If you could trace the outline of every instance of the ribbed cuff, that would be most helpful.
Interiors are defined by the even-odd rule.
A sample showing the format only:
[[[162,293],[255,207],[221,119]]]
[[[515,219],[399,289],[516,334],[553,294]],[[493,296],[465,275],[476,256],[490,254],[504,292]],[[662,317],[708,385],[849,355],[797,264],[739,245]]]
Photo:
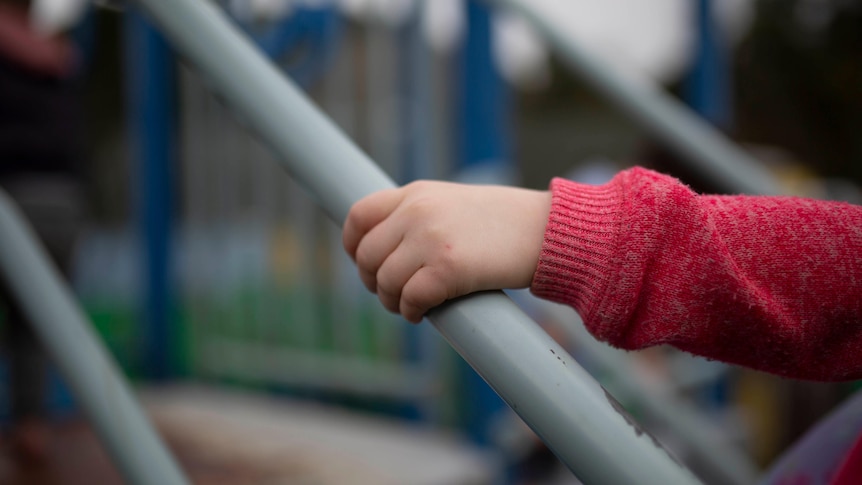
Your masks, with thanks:
[[[539,297],[572,306],[577,310],[585,322],[591,320],[592,314],[600,306],[613,270],[611,260],[620,230],[623,197],[621,185],[615,180],[600,186],[585,185],[558,178],[551,181],[552,204],[538,267],[531,286],[531,291]]]

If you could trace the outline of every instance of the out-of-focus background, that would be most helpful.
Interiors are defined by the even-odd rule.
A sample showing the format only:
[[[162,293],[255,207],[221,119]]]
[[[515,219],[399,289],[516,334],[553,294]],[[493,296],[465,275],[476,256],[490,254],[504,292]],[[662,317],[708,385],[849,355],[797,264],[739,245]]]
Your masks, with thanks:
[[[275,162],[268,151],[183,59],[178,57],[132,3],[49,0],[33,2],[6,0],[0,12],[28,11],[34,35],[57,37],[72,51],[69,70],[55,76],[79,106],[80,117],[58,115],[59,133],[75,132],[81,160],[79,178],[87,212],[68,270],[71,285],[99,334],[136,385],[160,430],[195,483],[555,484],[578,483],[427,324],[412,326],[389,314],[363,288],[341,247],[339,230]],[[571,72],[536,31],[517,15],[474,0],[224,0],[217,3],[329,116],[398,182],[429,178],[545,187],[554,175],[600,184],[625,167],[643,165],[676,175],[700,191],[721,191]],[[777,179],[786,193],[862,203],[862,3],[842,0],[568,0],[535,2],[569,26],[571,37],[624,79],[666,90],[749,151]],[[795,382],[658,349],[632,354],[611,352],[585,336],[576,315],[517,292],[513,296],[670,449],[710,483],[738,483],[703,466],[703,454],[691,440],[712,441],[756,472],[768,469],[777,456],[854,389],[856,385]],[[0,476],[3,483],[111,483],[121,480],[78,413],[70,393],[49,365],[37,435],[34,457],[17,453],[11,372],[0,373],[0,415],[4,429]],[[28,48],[0,34],[0,54]],[[667,411],[678,410],[679,422],[669,422]],[[55,143],[47,131],[40,144]]]

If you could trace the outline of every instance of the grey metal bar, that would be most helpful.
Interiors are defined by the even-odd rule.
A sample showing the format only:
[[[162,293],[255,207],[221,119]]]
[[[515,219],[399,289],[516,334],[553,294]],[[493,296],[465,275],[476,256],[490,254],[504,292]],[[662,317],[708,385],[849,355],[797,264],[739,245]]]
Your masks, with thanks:
[[[647,83],[638,83],[620,75],[577,43],[570,35],[561,20],[544,14],[534,3],[527,0],[488,0],[493,4],[508,8],[521,15],[531,23],[555,49],[563,62],[594,89],[634,119],[641,127],[661,140],[690,163],[691,167],[713,180],[729,192],[767,195],[779,194],[780,190],[773,178],[759,163],[685,106],[660,89]]]
[[[41,341],[63,374],[89,419],[128,482],[141,485],[182,484],[187,483],[177,466],[135,400],[131,391],[111,358],[95,334],[55,268],[48,263],[49,259],[14,204],[4,192],[0,191],[0,270],[7,286],[28,317]]]
[[[430,319],[437,329],[513,408],[524,419],[584,483],[696,484],[696,478],[667,455],[652,438],[638,429],[617,407],[613,399],[502,292],[491,292],[460,299],[431,312]],[[211,84],[279,154],[284,165],[302,185],[306,187],[335,221],[342,223],[352,203],[375,191],[393,187],[394,183],[287,80],[259,54],[248,39],[233,28],[221,12],[209,2],[197,0],[140,0],[178,50],[209,78]]]
[[[610,376],[610,382],[604,381],[606,386],[623,402],[636,401],[643,415],[671,431],[687,447],[700,465],[702,476],[708,483],[743,485],[756,483],[759,472],[752,460],[740,449],[731,445],[716,429],[719,424],[702,417],[692,403],[674,397],[665,389],[659,390],[651,389],[631,371],[638,365],[630,354],[598,342],[590,335],[578,314],[570,307],[536,299],[535,303],[539,305],[543,314],[558,322],[569,336],[568,341],[573,342],[577,355],[586,355],[592,367],[601,374]]]

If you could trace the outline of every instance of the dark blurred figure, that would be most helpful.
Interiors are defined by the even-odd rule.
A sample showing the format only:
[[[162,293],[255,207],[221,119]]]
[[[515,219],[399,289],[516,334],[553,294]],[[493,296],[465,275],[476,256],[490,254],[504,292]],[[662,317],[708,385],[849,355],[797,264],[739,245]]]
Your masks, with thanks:
[[[29,0],[0,0],[0,185],[17,203],[63,274],[68,275],[76,233],[82,222],[84,211],[81,171],[82,155],[82,120],[74,75],[76,59],[73,47],[66,38],[41,36],[31,28],[28,17]],[[1,291],[0,300],[5,316],[5,338],[9,368],[10,407],[12,422],[9,434],[9,443],[19,459],[31,461],[44,458],[50,443],[50,428],[45,407],[47,358],[32,329],[7,291]]]

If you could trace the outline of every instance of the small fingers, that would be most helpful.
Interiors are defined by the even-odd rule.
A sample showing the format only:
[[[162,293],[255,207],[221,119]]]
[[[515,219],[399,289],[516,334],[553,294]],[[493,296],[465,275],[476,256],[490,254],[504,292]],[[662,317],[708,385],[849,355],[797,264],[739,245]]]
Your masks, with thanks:
[[[354,258],[360,273],[360,278],[371,293],[378,293],[377,275],[382,265],[399,246],[403,237],[402,222],[396,218],[384,220],[373,228],[361,239],[355,251]]]
[[[422,266],[422,255],[407,245],[401,243],[386,259],[380,267],[376,275],[376,293],[386,309],[398,314],[403,287]]]
[[[418,182],[399,189],[385,190],[369,195],[355,204],[351,209],[344,223],[343,244],[346,251],[358,266],[360,277],[367,288],[376,294],[388,310],[400,313],[409,321],[418,323],[429,309],[442,303],[454,293],[448,289],[440,268],[434,269],[424,265],[423,257],[427,256],[428,250],[414,245],[402,244],[412,228],[423,227],[428,224],[429,215],[436,215],[439,211],[438,203],[441,184]],[[423,237],[418,240],[420,244],[427,239]]]
[[[407,320],[413,323],[419,323],[428,311],[447,300],[451,293],[445,281],[437,270],[427,266],[423,266],[411,276],[402,289],[399,305],[399,313]]]
[[[351,208],[344,223],[342,235],[343,246],[348,254],[355,260],[357,248],[366,234],[383,221],[395,210],[403,197],[403,192],[398,189],[381,190],[372,194],[355,203]]]

